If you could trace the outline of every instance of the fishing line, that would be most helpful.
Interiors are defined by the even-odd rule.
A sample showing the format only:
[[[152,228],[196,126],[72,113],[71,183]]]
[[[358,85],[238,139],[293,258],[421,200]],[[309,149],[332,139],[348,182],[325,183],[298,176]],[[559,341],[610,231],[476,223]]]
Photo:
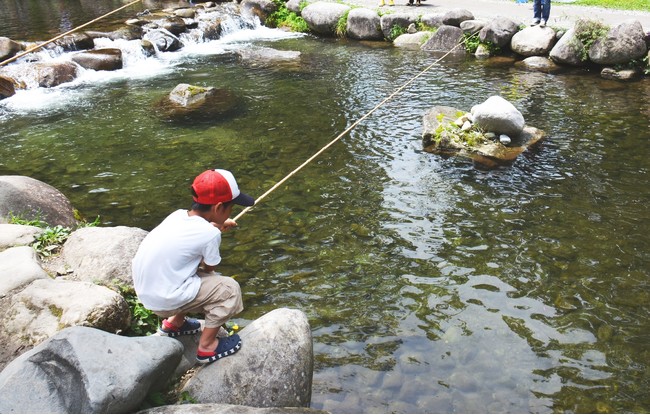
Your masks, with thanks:
[[[232,219],[236,221],[240,218],[290,178],[315,159],[343,137],[378,109],[384,105],[402,91],[409,85],[422,76],[443,59],[453,52],[458,47],[465,44],[468,39],[476,35],[478,31],[463,39],[447,52],[416,75],[410,79],[392,93],[364,115],[352,124],[317,152],[288,174],[255,200],[255,205],[247,207]]]
[[[99,17],[84,24],[64,33],[57,36],[47,41],[33,47],[29,48],[23,52],[12,57],[4,61],[0,62],[0,67],[14,61],[30,53],[40,49],[45,46],[57,40],[87,26],[100,20],[123,9],[140,2],[143,0],[135,0],[129,3]]]

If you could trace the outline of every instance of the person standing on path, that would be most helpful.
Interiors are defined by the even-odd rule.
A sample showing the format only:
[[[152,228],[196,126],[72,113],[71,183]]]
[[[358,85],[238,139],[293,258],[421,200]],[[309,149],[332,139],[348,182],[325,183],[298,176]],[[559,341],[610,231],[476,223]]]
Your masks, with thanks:
[[[213,270],[221,262],[220,247],[222,232],[237,226],[236,222],[229,218],[234,205],[251,206],[256,202],[253,198],[241,192],[232,173],[226,170],[217,169],[205,171],[196,177],[192,185],[193,202],[190,210],[180,209],[170,214],[143,239],[132,262],[134,287],[138,297],[145,307],[164,319],[158,331],[162,335],[172,337],[195,334],[201,331],[201,324],[197,319],[185,318],[188,313],[205,313],[205,326],[200,336],[196,359],[199,364],[206,364],[236,353],[241,347],[241,338],[236,334],[226,337],[218,337],[221,328],[230,318],[243,310],[240,285],[232,278],[221,276]]]
[[[534,14],[533,25],[539,24],[541,27],[545,27],[549,19],[550,15],[551,0],[533,0],[533,10]]]

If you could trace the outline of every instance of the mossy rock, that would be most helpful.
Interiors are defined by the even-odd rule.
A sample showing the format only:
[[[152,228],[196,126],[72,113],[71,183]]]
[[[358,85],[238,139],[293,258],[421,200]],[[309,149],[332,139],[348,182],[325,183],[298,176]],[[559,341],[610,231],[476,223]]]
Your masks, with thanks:
[[[444,106],[435,106],[424,115],[423,124],[423,147],[424,151],[435,154],[451,156],[462,156],[470,158],[481,167],[492,168],[513,162],[518,156],[531,146],[541,140],[544,136],[544,132],[534,127],[526,126],[520,135],[511,138],[511,142],[507,145],[501,144],[497,138],[491,138],[487,132],[482,131],[473,126],[465,131],[457,124],[457,120],[467,112],[452,107]]]

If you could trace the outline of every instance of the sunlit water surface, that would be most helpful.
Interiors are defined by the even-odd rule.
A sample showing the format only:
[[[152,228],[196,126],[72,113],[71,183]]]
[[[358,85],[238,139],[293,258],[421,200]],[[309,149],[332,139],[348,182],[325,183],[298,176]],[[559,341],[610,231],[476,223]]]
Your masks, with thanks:
[[[353,131],[239,220],[240,227],[224,237],[222,273],[236,277],[243,289],[246,309],[236,321],[242,325],[275,308],[290,307],[306,312],[313,331],[315,361],[312,407],[336,413],[513,412],[650,412],[650,339],[648,142],[650,84],[647,80],[628,84],[610,83],[588,73],[547,75],[469,59],[441,63],[360,124]],[[259,28],[252,31],[236,31],[221,41],[189,46],[180,52],[143,60],[135,54],[126,69],[111,73],[86,73],[76,82],[56,88],[23,91],[0,103],[0,174],[26,175],[47,182],[62,191],[87,218],[100,217],[104,226],[128,225],[150,230],[172,210],[189,205],[189,183],[204,168],[217,167],[234,170],[242,189],[257,197],[436,58],[420,52],[394,48],[385,44],[316,39]],[[422,114],[433,105],[449,105],[464,110],[498,93],[520,108],[528,124],[546,130],[547,140],[508,166],[485,172],[463,158],[444,158],[421,151]],[[226,119],[176,125],[156,118],[153,106],[179,83],[228,88],[244,101],[241,110]],[[300,63],[250,65],[234,56],[233,50],[262,46],[302,52]]]

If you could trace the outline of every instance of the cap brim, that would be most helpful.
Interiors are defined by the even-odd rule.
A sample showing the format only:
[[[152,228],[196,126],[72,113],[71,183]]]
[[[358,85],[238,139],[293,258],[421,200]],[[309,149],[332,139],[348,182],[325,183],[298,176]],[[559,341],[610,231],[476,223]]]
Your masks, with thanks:
[[[255,203],[255,199],[252,197],[244,193],[240,193],[238,197],[235,198],[231,201],[237,204],[243,206],[253,206]]]

